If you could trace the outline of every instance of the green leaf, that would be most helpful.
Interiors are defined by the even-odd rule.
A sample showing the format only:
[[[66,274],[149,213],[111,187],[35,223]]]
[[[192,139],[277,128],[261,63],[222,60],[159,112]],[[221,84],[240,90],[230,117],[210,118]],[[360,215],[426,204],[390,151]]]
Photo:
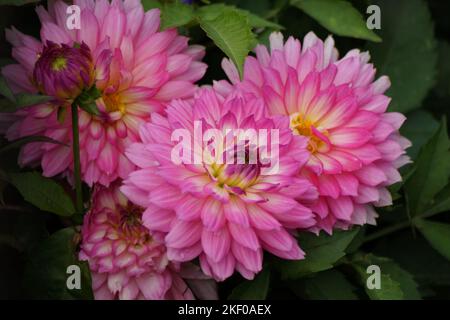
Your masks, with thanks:
[[[64,123],[68,110],[67,110],[68,108],[64,106],[62,106],[58,108],[57,113],[57,119],[60,124],[64,124]]]
[[[92,115],[100,115],[100,112],[95,101],[88,101],[90,102],[85,102],[79,105],[80,108],[85,111]]]
[[[436,91],[439,96],[442,97],[450,96],[450,63],[449,59],[450,55],[450,46],[449,42],[443,41],[439,41],[438,46],[439,56],[439,60],[438,65],[439,65],[437,78]]]
[[[329,270],[317,273],[313,277],[295,281],[289,283],[289,288],[301,298],[305,298],[315,300],[356,300],[358,297],[355,292],[356,288],[350,283],[342,273],[334,269]]]
[[[97,99],[101,97],[101,93],[99,89],[97,89],[95,85],[90,88],[89,89],[84,91],[76,98],[75,103],[83,110],[93,115],[100,115],[100,111],[98,109],[96,102]]]
[[[234,288],[232,292],[228,298],[230,300],[265,300],[267,296],[269,288],[270,280],[270,268],[266,268],[256,276],[253,280],[249,281],[245,281],[240,284]]]
[[[261,17],[257,15],[251,13],[245,10],[238,9],[239,11],[240,12],[247,15],[249,20],[250,25],[255,28],[271,28],[277,30],[281,30],[285,28],[282,25],[272,22]]]
[[[29,254],[24,276],[24,283],[30,298],[47,299],[93,299],[93,295],[91,287],[91,278],[87,262],[78,260],[76,250],[78,235],[73,228],[67,228],[58,231],[42,242]],[[67,279],[71,275],[67,273],[67,268],[72,265],[76,265],[80,267],[81,273],[81,289],[67,289]]]
[[[4,77],[0,77],[0,94],[2,95],[10,101],[15,102],[15,98]]]
[[[423,220],[416,220],[415,224],[433,248],[450,261],[450,225],[442,223],[434,222]]]
[[[49,96],[29,94],[25,93],[20,93],[15,96],[13,101],[5,99],[0,100],[0,112],[14,112],[21,108],[28,107],[34,105],[48,102],[54,98]]]
[[[227,11],[223,12],[213,19],[200,15],[200,26],[221,50],[233,61],[242,77],[243,68],[243,64],[247,55],[254,43],[255,39],[253,34],[247,17],[244,15],[235,11]]]
[[[376,42],[380,42],[382,39],[371,30],[367,28],[365,19],[363,17],[360,12],[353,7],[350,2],[342,0],[291,0],[291,5],[292,5],[300,9],[317,21],[324,27],[330,31],[338,35],[368,40]]]
[[[277,267],[281,274],[283,279],[296,279],[312,273],[326,270],[332,268],[335,263],[340,259],[346,255],[345,250],[359,231],[359,228],[355,228],[348,231],[334,231],[331,236],[322,232],[319,236],[309,233],[303,233],[299,235],[298,241],[300,246],[305,252],[305,259],[296,261],[284,260],[277,260]]]
[[[38,172],[27,172],[25,173],[19,173],[9,174],[10,181],[19,191],[26,201],[44,211],[50,212],[62,216],[70,216],[75,213],[75,209],[71,199],[61,186],[54,181],[50,179],[42,177]]]
[[[445,285],[450,286],[450,263],[435,250],[430,250],[430,245],[422,236],[414,236],[410,230],[404,230],[404,231],[394,234],[375,243],[373,250],[375,254],[387,257],[393,260],[406,270],[411,273],[420,285],[422,290],[431,285],[436,285],[440,286]]]
[[[142,0],[142,4],[145,11],[149,11],[149,10],[157,8],[162,9],[162,5],[159,1],[155,0]]]
[[[381,28],[380,33],[384,42],[380,44],[369,44],[368,49],[371,54],[379,75],[389,75],[392,84],[387,94],[393,98],[390,107],[390,111],[406,112],[420,107],[423,100],[433,85],[436,72],[437,53],[431,16],[425,1],[421,0],[376,0],[372,2],[381,7]]]
[[[63,145],[68,147],[68,145],[62,142],[58,141],[46,136],[27,136],[15,140],[11,142],[5,146],[1,148],[0,149],[0,154],[15,148],[18,148],[29,143],[38,142],[43,142],[55,144]]]
[[[161,19],[161,31],[169,28],[179,27],[187,24],[191,22],[194,18],[194,11],[192,6],[177,2],[173,3],[165,3],[162,8]]]
[[[412,142],[412,146],[407,149],[408,154],[412,159],[416,159],[421,147],[429,140],[439,127],[439,121],[436,120],[430,112],[420,109],[408,114],[407,120],[401,128],[400,130],[401,134],[407,138]]]
[[[390,259],[376,256],[371,254],[356,256],[352,263],[353,266],[360,276],[367,294],[372,300],[403,300],[401,299],[415,300],[422,299],[417,289],[417,284],[411,274],[406,271]],[[367,266],[375,265],[379,267],[381,272],[380,279],[381,277],[380,289],[369,289],[367,286],[367,280],[371,275],[371,273],[367,273]]]
[[[426,214],[432,215],[438,213],[445,212],[450,210],[450,185],[447,185],[444,189],[439,192],[432,204],[431,208],[427,209]]]
[[[347,254],[351,254],[357,252],[362,245],[364,244],[364,240],[366,235],[366,230],[363,226],[362,228],[359,228],[359,230],[350,243],[345,251],[346,251]]]
[[[251,27],[256,28],[271,28],[277,30],[285,29],[284,27],[278,24],[271,21],[265,19],[244,9],[236,8],[235,6],[227,5],[220,3],[216,3],[218,4],[214,4],[200,7],[197,12],[201,19],[212,20],[218,17],[221,13],[230,12],[236,12],[246,16]]]
[[[405,189],[408,195],[411,214],[413,216],[424,212],[427,207],[432,201],[436,194],[447,185],[450,174],[450,142],[447,135],[447,131],[446,120],[443,118],[439,129],[421,151],[419,155],[415,166],[415,170],[411,177],[405,183]]]

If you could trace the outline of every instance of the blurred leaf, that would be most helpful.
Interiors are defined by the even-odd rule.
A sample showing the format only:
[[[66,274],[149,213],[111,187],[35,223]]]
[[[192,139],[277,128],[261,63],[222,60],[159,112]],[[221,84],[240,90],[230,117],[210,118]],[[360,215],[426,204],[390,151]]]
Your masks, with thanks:
[[[309,274],[329,269],[341,258],[345,255],[345,250],[359,231],[359,228],[355,228],[349,231],[334,231],[331,236],[322,232],[317,237],[315,234],[307,233],[301,233],[298,238],[299,245],[305,252],[305,259],[296,261],[286,260],[281,260],[277,261],[277,267],[282,276],[283,279],[296,279]]]
[[[170,28],[179,27],[187,24],[193,20],[195,16],[194,15],[194,11],[192,6],[177,2],[173,3],[165,3],[162,8],[161,21],[161,31]]]
[[[409,229],[404,231],[384,238],[377,242],[373,250],[374,254],[385,256],[391,258],[403,268],[412,274],[419,284],[423,287],[431,285],[450,285],[450,263],[438,253],[430,247],[429,243],[420,235],[414,237]]]
[[[351,37],[368,40],[376,42],[380,42],[382,39],[371,30],[367,28],[365,20],[360,12],[354,8],[350,2],[342,0],[291,0],[291,5],[295,6],[319,22],[325,28],[338,35]]]
[[[62,216],[70,216],[75,213],[75,209],[71,199],[60,185],[48,178],[45,178],[36,172],[27,172],[25,173],[18,173],[10,174],[10,181],[19,191],[26,201],[44,211],[50,212]]]
[[[437,53],[431,17],[426,2],[422,0],[376,0],[372,2],[381,7],[381,27],[380,34],[384,41],[380,44],[369,44],[368,49],[378,70],[378,75],[389,75],[392,84],[386,95],[393,97],[390,106],[390,111],[406,112],[419,107],[430,89],[433,85],[436,72]]]
[[[315,300],[356,300],[358,297],[355,292],[356,288],[349,282],[343,274],[335,269],[319,272],[310,278],[306,278],[289,283],[289,287],[301,298],[305,298]]]
[[[240,284],[234,288],[232,292],[228,298],[230,300],[265,300],[267,296],[269,288],[270,280],[270,269],[266,268],[256,276],[253,280],[249,281],[245,281]]]
[[[432,204],[431,208],[427,209],[426,214],[432,215],[433,214],[449,211],[450,209],[450,185],[447,185],[443,190],[439,192]]]
[[[275,0],[275,3],[274,3],[272,8],[271,9],[265,16],[268,18],[277,16],[288,4],[289,2],[289,0]]]
[[[54,98],[42,95],[37,95],[24,93],[20,93],[15,96],[15,101],[11,101],[6,99],[0,99],[0,112],[14,112],[21,108],[28,107],[34,105],[43,103],[48,102]]]
[[[62,142],[58,141],[46,136],[26,136],[13,141],[9,143],[5,146],[1,148],[0,149],[0,154],[15,148],[18,148],[29,143],[38,142],[43,142],[55,144],[63,145],[68,147],[68,145]]]
[[[408,154],[412,159],[416,159],[420,149],[432,136],[435,133],[439,126],[439,122],[428,111],[422,110],[416,110],[416,111],[409,113],[407,117],[407,120],[401,128],[400,130],[401,134],[408,138],[412,142],[412,146],[407,149]]]
[[[24,277],[24,281],[27,292],[30,298],[45,299],[93,299],[93,295],[91,287],[91,278],[87,262],[77,260],[76,247],[77,243],[76,238],[78,236],[73,228],[67,228],[58,231],[42,242],[29,254]],[[70,275],[67,272],[67,267],[73,265],[78,265],[81,270],[81,289],[68,290],[67,286],[67,279]]]
[[[15,98],[4,77],[0,77],[0,94],[2,95],[10,101],[15,102]]]
[[[428,221],[420,219],[420,220],[415,221],[415,224],[433,248],[450,261],[450,225],[436,222]]]
[[[366,233],[365,227],[361,227],[348,246],[346,250],[345,250],[347,254],[351,254],[357,252],[359,248],[363,245]]]
[[[447,185],[450,174],[450,142],[447,135],[447,130],[446,121],[444,118],[439,129],[422,149],[415,164],[415,170],[411,177],[405,183],[405,189],[409,197],[409,205],[412,216],[423,213],[427,207],[432,201],[436,194]]]
[[[142,0],[142,4],[143,6],[145,11],[147,11],[156,8],[162,9],[162,4],[157,0]]]
[[[417,284],[410,273],[407,272],[390,259],[376,256],[371,254],[359,255],[352,261],[352,265],[361,277],[364,286],[367,294],[372,300],[400,300],[402,299],[415,300],[422,299],[417,289]],[[366,284],[368,279],[371,275],[371,273],[367,273],[367,267],[373,265],[379,266],[381,273],[380,289],[369,289]]]
[[[200,26],[214,42],[235,64],[241,76],[243,71],[243,64],[246,57],[253,44],[255,39],[246,16],[240,13],[228,10],[213,19],[208,18],[208,16],[200,15]]]
[[[450,44],[445,41],[439,41],[438,46],[439,55],[438,66],[439,64],[437,82],[436,87],[436,91],[440,97],[450,96],[450,59],[449,61],[450,53]]]
[[[227,5],[220,3],[199,7],[198,12],[199,16],[203,19],[210,20],[216,19],[220,14],[228,12],[236,12],[243,15],[248,18],[248,21],[251,27],[256,28],[271,28],[277,30],[283,29],[283,26],[265,19],[261,17],[246,10],[237,8],[234,6]]]
[[[239,10],[239,12],[246,14],[247,14],[249,21],[250,25],[255,28],[271,28],[277,30],[281,30],[285,28],[282,25],[272,22],[261,17],[257,15],[247,12],[244,10]]]

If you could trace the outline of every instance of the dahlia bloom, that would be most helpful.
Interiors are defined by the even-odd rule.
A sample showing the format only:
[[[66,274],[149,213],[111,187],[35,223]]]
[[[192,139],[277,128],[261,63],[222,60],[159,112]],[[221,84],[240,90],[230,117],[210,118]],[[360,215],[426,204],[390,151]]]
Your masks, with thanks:
[[[79,115],[82,178],[89,185],[96,183],[106,185],[118,178],[125,178],[135,167],[124,155],[125,147],[138,140],[138,126],[148,120],[152,112],[161,112],[172,98],[190,98],[195,90],[194,82],[202,78],[207,66],[199,61],[205,55],[201,46],[187,46],[188,38],[178,35],[175,28],[159,32],[160,12],[156,9],[145,12],[139,0],[115,0],[110,3],[106,0],[77,0],[73,3],[81,8],[80,29],[68,30],[66,26],[67,4],[59,1],[49,1],[48,10],[38,5],[37,10],[42,25],[41,42],[12,28],[6,31],[7,40],[13,45],[12,56],[19,63],[3,67],[2,72],[13,92],[37,93],[39,88],[33,81],[33,71],[40,80],[39,75],[49,73],[40,63],[36,63],[43,52],[43,45],[49,41],[59,46],[70,46],[85,43],[91,52],[95,67],[95,84],[102,94],[96,103],[101,115],[95,116],[80,110]],[[56,102],[31,106],[14,114],[0,115],[3,128],[6,122],[14,122],[5,132],[9,140],[31,135],[42,135],[71,144],[71,116],[67,105]],[[22,148],[19,158],[20,165],[41,165],[45,176],[50,177],[62,173],[71,178],[73,169],[72,149],[65,146],[46,143],[32,143]]]
[[[251,279],[262,269],[263,250],[286,259],[302,259],[304,254],[290,231],[299,228],[310,228],[315,222],[311,211],[300,202],[307,202],[317,197],[316,189],[305,179],[296,175],[298,164],[307,161],[306,138],[290,135],[289,122],[282,119],[269,119],[264,117],[261,98],[248,100],[237,91],[224,98],[211,88],[202,88],[196,93],[194,101],[174,100],[166,110],[167,116],[154,115],[150,122],[140,127],[141,142],[132,145],[125,151],[130,160],[139,168],[125,180],[121,190],[130,200],[146,209],[143,215],[143,224],[165,241],[169,261],[189,261],[199,256],[202,271],[220,281],[227,279],[236,269],[244,278]],[[215,129],[236,143],[233,129],[279,132],[278,157],[272,160],[278,164],[277,170],[268,167],[268,158],[261,153],[251,161],[251,150],[269,152],[269,136],[265,145],[261,138],[257,144],[245,140],[245,150],[242,154],[245,161],[239,162],[239,151],[232,142],[221,150],[217,144],[205,154],[205,150],[216,138],[207,137],[207,132]],[[178,161],[173,155],[178,153],[176,138],[173,134],[178,129],[188,133],[181,141],[190,140],[183,152],[183,161]],[[200,162],[190,161],[187,155],[203,157]],[[230,157],[231,161],[225,161],[225,156]],[[205,135],[199,134],[196,130],[201,130]],[[270,135],[271,142],[277,139]]]
[[[142,209],[130,203],[123,194],[119,191],[118,184],[114,183],[109,188],[103,187],[96,188],[92,200],[92,207],[85,217],[82,229],[82,242],[79,256],[81,260],[87,260],[91,270],[93,291],[96,299],[106,300],[115,299],[193,299],[194,295],[178,272],[183,271],[187,278],[199,278],[199,273],[191,266],[182,271],[179,265],[168,260],[164,245],[155,240],[141,222]],[[214,290],[209,290],[208,295],[202,297],[212,299],[218,297]],[[211,289],[211,283],[203,282],[204,290]]]
[[[67,100],[71,101],[79,96],[83,90],[91,87],[94,81],[94,69],[93,60],[89,49],[85,43],[78,46],[72,47],[65,44],[59,45],[49,41],[44,45],[42,53],[39,57],[35,65],[33,75],[33,82],[40,92],[46,95],[55,97],[62,101]]]
[[[390,86],[389,80],[385,75],[374,81],[376,69],[368,62],[370,58],[369,53],[352,50],[339,60],[331,35],[323,42],[311,32],[304,37],[303,44],[292,36],[284,43],[282,33],[272,33],[270,37],[270,52],[263,44],[256,47],[256,57],[248,57],[245,62],[243,82],[239,80],[236,68],[227,60],[223,60],[223,66],[231,82],[245,92],[253,94],[264,99],[269,114],[288,117],[293,135],[305,136],[308,140],[309,160],[300,173],[316,186],[320,195],[319,199],[312,207],[318,221],[313,230],[324,230],[331,234],[333,226],[344,229],[354,224],[375,224],[376,213],[372,206],[386,206],[392,203],[391,196],[386,187],[402,179],[397,169],[409,161],[404,151],[411,143],[399,134],[398,130],[406,118],[401,113],[385,112],[391,99],[383,94]],[[218,90],[225,91],[230,90],[230,84],[220,80],[215,84]]]

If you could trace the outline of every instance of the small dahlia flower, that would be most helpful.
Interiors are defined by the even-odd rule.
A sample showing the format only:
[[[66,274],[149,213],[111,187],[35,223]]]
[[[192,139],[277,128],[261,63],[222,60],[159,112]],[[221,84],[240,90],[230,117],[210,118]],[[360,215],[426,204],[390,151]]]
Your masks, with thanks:
[[[143,215],[143,224],[165,241],[169,260],[184,262],[199,257],[202,271],[220,281],[227,279],[236,269],[244,278],[251,279],[262,269],[263,250],[286,259],[302,259],[304,254],[290,230],[301,228],[309,228],[315,223],[311,210],[303,205],[301,201],[310,201],[318,195],[315,188],[305,179],[296,175],[298,164],[307,161],[306,138],[290,135],[289,122],[282,119],[269,119],[265,117],[261,99],[248,100],[237,91],[224,98],[211,88],[201,88],[196,94],[194,101],[174,100],[166,110],[167,116],[154,115],[150,122],[141,126],[140,133],[142,142],[131,145],[125,153],[139,169],[129,175],[121,189],[130,200],[146,209]],[[240,130],[259,132],[257,142],[239,134]],[[179,149],[181,139],[183,150]]]
[[[194,83],[202,77],[207,66],[199,61],[205,55],[201,46],[188,46],[188,38],[178,35],[174,28],[159,32],[160,11],[156,9],[145,12],[139,0],[117,0],[110,2],[106,0],[77,0],[73,3],[80,7],[80,29],[67,30],[67,4],[59,0],[49,2],[47,10],[38,5],[37,10],[42,26],[40,34],[42,40],[37,40],[14,29],[6,30],[6,38],[12,45],[12,56],[19,63],[6,66],[2,69],[2,73],[14,93],[26,92],[31,93],[43,92],[55,96],[75,95],[78,89],[72,91],[67,89],[73,81],[88,80],[88,58],[81,63],[77,54],[89,49],[95,66],[94,81],[102,96],[96,101],[100,115],[92,115],[82,110],[79,111],[79,120],[82,178],[89,185],[96,183],[107,185],[118,178],[125,178],[135,167],[124,155],[125,146],[138,140],[138,126],[148,120],[152,112],[162,112],[169,101],[174,98],[191,98],[196,87]],[[0,115],[3,131],[5,122],[14,122],[7,128],[6,137],[11,140],[30,135],[43,135],[71,145],[71,116],[67,105],[53,101],[28,107],[12,115]],[[19,158],[20,165],[41,165],[45,176],[51,177],[60,173],[72,177],[73,165],[71,149],[63,145],[44,143],[31,143],[22,148]],[[80,63],[79,76],[74,67]],[[75,48],[81,43],[79,51]]]
[[[340,60],[331,35],[323,42],[311,32],[304,37],[303,44],[292,36],[284,43],[282,33],[273,33],[270,37],[270,52],[263,44],[256,47],[256,57],[248,57],[245,62],[243,82],[240,81],[235,67],[227,60],[223,60],[223,66],[231,81],[243,91],[264,99],[270,115],[284,116],[289,119],[292,135],[303,136],[308,139],[309,160],[300,173],[317,187],[320,195],[319,199],[312,207],[318,221],[314,229],[322,229],[331,233],[334,226],[344,228],[354,224],[375,224],[376,213],[372,207],[391,205],[391,196],[386,187],[402,179],[397,169],[409,161],[404,151],[411,143],[399,134],[398,130],[406,118],[401,113],[386,112],[390,99],[384,93],[391,84],[385,75],[374,81],[376,69],[369,62],[369,54],[356,49],[349,52]],[[223,91],[229,90],[230,85],[223,81],[216,82],[217,89]]]
[[[85,43],[71,47],[65,44],[59,45],[52,42],[48,41],[35,64],[33,75],[33,82],[40,92],[46,95],[55,97],[61,100],[72,100],[76,98],[81,94],[83,90],[91,87],[94,81],[94,69],[93,60],[89,49]]]
[[[199,278],[195,274],[200,274],[192,267],[188,267],[189,270],[180,270],[180,265],[168,261],[165,246],[154,239],[149,232],[142,224],[142,209],[130,203],[119,190],[117,183],[113,183],[109,188],[99,187],[95,190],[90,211],[86,214],[82,228],[82,238],[80,254],[80,259],[88,261],[91,270],[93,291],[96,299],[104,300],[117,299],[193,299],[194,295],[178,272],[184,272],[188,278]],[[216,298],[216,292],[210,290],[208,295],[203,298]],[[205,288],[211,287],[211,283],[202,282]],[[205,289],[200,287],[200,291]]]

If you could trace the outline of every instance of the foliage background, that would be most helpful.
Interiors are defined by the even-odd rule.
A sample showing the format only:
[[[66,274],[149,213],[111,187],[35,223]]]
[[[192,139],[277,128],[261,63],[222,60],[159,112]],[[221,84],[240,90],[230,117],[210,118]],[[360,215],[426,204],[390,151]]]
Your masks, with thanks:
[[[280,30],[287,36],[291,35],[301,38],[312,29],[321,39],[333,33],[341,56],[354,47],[370,51],[379,75],[388,74],[393,84],[388,93],[393,99],[390,110],[404,112],[408,119],[401,132],[414,143],[409,153],[415,162],[402,170],[404,182],[391,188],[395,201],[393,206],[379,210],[378,227],[364,227],[336,233],[332,236],[303,234],[299,240],[308,257],[304,262],[283,261],[267,255],[265,268],[254,281],[245,281],[237,275],[220,285],[220,298],[256,299],[450,299],[450,293],[450,146],[447,127],[450,111],[450,2],[444,0],[278,0],[172,1],[142,0],[146,8],[161,7],[163,14],[163,27],[175,27],[192,38],[191,42],[205,45],[207,49],[206,61],[210,67],[202,83],[225,78],[219,63],[226,53],[240,66],[244,57],[257,41],[266,43],[271,30]],[[20,141],[12,145],[0,137],[0,299],[16,298],[91,299],[90,277],[87,265],[76,260],[80,216],[74,215],[73,192],[63,180],[42,178],[39,172],[26,171],[17,167],[17,146],[30,141]],[[10,63],[10,46],[5,41],[3,29],[13,25],[26,34],[39,36],[39,23],[34,10],[36,0],[0,0],[0,66]],[[83,271],[82,290],[66,290],[66,266],[79,263]],[[369,291],[366,287],[366,266],[378,264],[382,272],[382,289]],[[381,7],[381,30],[370,31],[365,27],[366,9],[372,3]],[[4,98],[0,100],[0,112],[11,106],[6,100],[7,93],[0,83]]]

